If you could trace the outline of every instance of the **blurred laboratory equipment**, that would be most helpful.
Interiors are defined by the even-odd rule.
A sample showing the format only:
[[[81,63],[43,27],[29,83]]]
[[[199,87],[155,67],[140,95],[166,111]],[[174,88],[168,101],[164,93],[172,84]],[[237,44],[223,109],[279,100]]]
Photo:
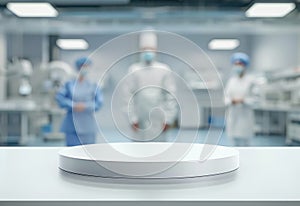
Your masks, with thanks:
[[[279,72],[277,71],[268,73],[268,82],[262,87],[262,91],[264,103],[269,104],[287,106],[300,106],[299,91],[298,93],[300,86],[300,70],[298,69],[286,69],[286,70]]]
[[[259,85],[260,97],[260,103],[253,106],[255,113],[255,132],[259,134],[274,135],[281,135],[286,136],[286,143],[291,144],[293,140],[299,140],[299,135],[298,131],[300,127],[299,121],[300,103],[300,98],[299,100],[300,92],[299,93],[300,85],[300,71],[297,67],[295,68],[290,68],[283,70],[274,71],[266,73],[265,76],[266,82],[265,80],[263,84]]]
[[[48,107],[49,106],[55,106],[56,104],[55,99],[55,95],[57,91],[64,83],[70,79],[75,77],[75,73],[70,65],[62,61],[52,61],[47,64],[42,66],[42,68],[38,71],[36,77],[40,80],[35,81],[35,85],[37,89],[36,94],[37,92],[37,98],[40,97],[40,100],[42,104]]]
[[[31,62],[29,60],[25,59],[13,59],[12,63],[9,63],[8,65],[6,74],[8,78],[8,97],[15,97],[20,95],[21,96],[25,97],[31,95],[32,91],[32,87],[30,82],[33,71],[33,67]]]
[[[64,113],[61,109],[57,107],[55,100],[55,95],[58,90],[65,82],[71,78],[74,78],[75,74],[73,70],[70,65],[62,61],[53,61],[42,66],[36,74],[34,83],[37,89],[35,98],[43,108],[48,111],[47,117],[48,118],[44,119],[43,125],[39,125],[43,131],[42,134],[44,140],[48,141],[49,140],[57,140],[62,139],[66,136],[60,131],[60,127]]]
[[[30,97],[32,94],[32,86],[30,81],[33,70],[32,65],[30,61],[26,59],[22,59],[14,58],[13,61],[8,64],[6,69],[4,75],[6,75],[7,85],[7,101],[0,101],[0,126],[1,124],[0,133],[0,144],[5,144],[10,142],[17,143],[25,143],[28,132],[29,114],[35,110],[35,102],[30,99]]]
[[[64,134],[59,131],[60,125],[64,112],[55,105],[54,100],[54,95],[60,85],[64,83],[64,81],[72,76],[72,69],[67,63],[55,61],[34,68],[31,62],[26,59],[15,59],[10,63],[8,65],[5,73],[7,81],[7,92],[6,99],[0,102],[0,144],[26,144],[29,138],[42,137],[44,141],[60,139],[64,138]]]

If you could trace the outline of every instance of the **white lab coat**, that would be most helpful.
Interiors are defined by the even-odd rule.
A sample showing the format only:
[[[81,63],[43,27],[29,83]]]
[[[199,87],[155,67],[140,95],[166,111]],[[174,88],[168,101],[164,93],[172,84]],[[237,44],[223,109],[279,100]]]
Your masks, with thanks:
[[[147,65],[141,62],[140,63],[136,63],[130,66],[126,83],[125,88],[126,109],[129,113],[130,123],[138,123],[140,129],[137,133],[137,140],[146,141],[153,140],[158,137],[161,136],[164,124],[172,124],[177,116],[177,105],[175,97],[176,87],[175,81],[172,75],[171,70],[166,64],[154,61],[151,65]]]
[[[246,74],[241,78],[238,76],[234,76],[230,78],[226,86],[225,91],[225,102],[228,106],[227,113],[227,117],[226,126],[227,136],[231,138],[249,138],[253,137],[254,123],[254,118],[253,111],[251,108],[251,104],[254,102],[250,95],[253,83],[253,78]],[[243,99],[245,103],[241,104],[233,105],[232,102],[233,99]]]

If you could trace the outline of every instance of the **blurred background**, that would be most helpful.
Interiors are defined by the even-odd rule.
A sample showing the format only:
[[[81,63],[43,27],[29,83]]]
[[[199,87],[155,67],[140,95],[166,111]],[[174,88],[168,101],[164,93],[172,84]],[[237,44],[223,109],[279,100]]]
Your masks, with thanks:
[[[175,135],[180,128],[188,134],[196,130],[204,138],[210,128],[218,135],[224,128],[226,106],[219,104],[212,116],[208,92],[220,94],[232,74],[230,58],[234,52],[243,52],[249,55],[251,63],[247,72],[255,78],[255,86],[252,91],[256,101],[251,107],[254,113],[253,137],[251,139],[251,146],[298,146],[300,141],[300,0],[292,1],[216,0],[72,0],[31,1],[29,7],[26,0],[0,0],[0,145],[41,146],[65,146],[64,134],[59,131],[65,112],[56,105],[55,96],[58,89],[68,80],[74,77],[74,61],[83,56],[88,56],[102,45],[120,35],[149,28],[176,33],[185,37],[201,47],[212,61],[220,75],[219,79],[212,79],[210,87],[203,87],[203,81],[188,69],[182,69],[174,59],[158,56],[160,60],[179,72],[189,83],[199,103],[200,121],[196,122],[192,119],[183,123],[176,121],[171,130]],[[138,56],[131,56],[128,60],[111,71],[101,85],[104,96],[104,104],[97,116],[104,130],[106,140],[111,142],[130,141],[117,132],[114,124],[106,118],[110,105],[110,96],[119,79],[126,74],[130,65],[138,60]],[[225,145],[233,145],[224,131],[218,144]],[[99,59],[93,64],[94,72],[107,70],[96,65]],[[138,48],[138,42],[131,45]],[[103,141],[100,134],[98,143]],[[191,100],[186,99],[187,106]]]

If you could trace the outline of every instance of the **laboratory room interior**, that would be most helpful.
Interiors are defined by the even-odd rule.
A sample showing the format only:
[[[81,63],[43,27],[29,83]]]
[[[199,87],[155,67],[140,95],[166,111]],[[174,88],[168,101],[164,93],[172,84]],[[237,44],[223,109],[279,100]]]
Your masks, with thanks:
[[[113,0],[49,0],[45,1],[7,0],[0,0],[0,146],[70,146],[84,144],[110,142],[146,142],[153,141],[208,142],[207,137],[219,145],[256,147],[265,146],[300,146],[300,1],[294,0],[279,1],[233,0]],[[191,68],[188,63],[158,50],[163,47],[164,41],[178,36],[198,49],[185,51],[185,45],[178,41],[172,45],[175,51],[182,50],[192,61],[206,58],[205,62],[198,62],[196,69]],[[158,84],[164,84],[169,91],[165,93],[151,89],[133,93],[138,81],[142,84],[152,78]],[[142,65],[155,65],[165,70],[147,76],[131,75],[131,71],[139,70]],[[135,52],[119,58],[118,52],[124,48]],[[149,130],[158,128],[161,133],[154,138]],[[156,113],[154,108],[160,105],[166,111]],[[167,77],[172,72],[176,73],[176,78]],[[185,138],[176,139],[178,133]],[[129,97],[130,101],[124,101],[124,97]]]

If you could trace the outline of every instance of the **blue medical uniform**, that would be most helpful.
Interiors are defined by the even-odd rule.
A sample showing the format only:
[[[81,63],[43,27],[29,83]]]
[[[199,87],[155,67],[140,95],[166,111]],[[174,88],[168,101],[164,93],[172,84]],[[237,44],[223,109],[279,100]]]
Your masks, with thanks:
[[[56,95],[56,99],[59,106],[66,109],[67,113],[64,119],[60,130],[66,134],[66,142],[67,146],[72,146],[84,144],[91,144],[95,143],[96,136],[97,130],[97,125],[94,113],[99,110],[103,102],[103,97],[101,92],[97,85],[87,80],[80,81],[72,80],[64,85],[58,92]],[[73,105],[80,102],[85,104],[85,110],[81,112],[77,112],[73,109]]]

